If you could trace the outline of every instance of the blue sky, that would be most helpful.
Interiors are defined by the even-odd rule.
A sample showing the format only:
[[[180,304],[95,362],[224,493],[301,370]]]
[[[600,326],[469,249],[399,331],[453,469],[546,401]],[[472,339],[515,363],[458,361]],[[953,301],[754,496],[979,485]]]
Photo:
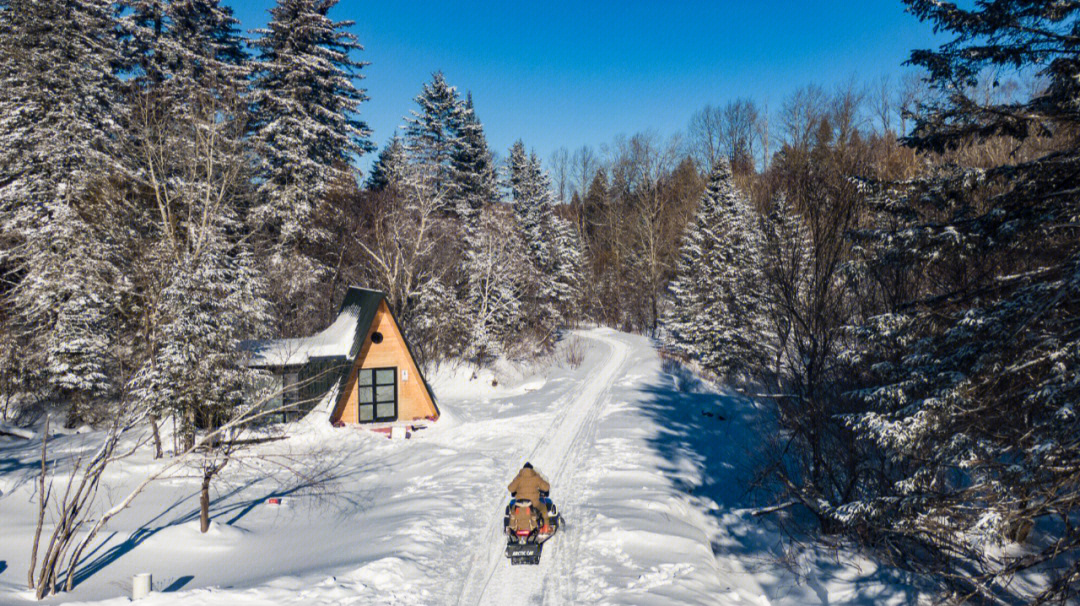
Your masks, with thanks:
[[[853,78],[872,82],[887,74],[897,78],[911,49],[934,46],[931,29],[906,13],[900,0],[864,0],[860,2],[763,0],[752,2],[669,0],[665,2],[564,1],[528,2],[421,2],[342,0],[330,13],[335,20],[355,20],[353,31],[365,47],[359,58],[372,64],[363,69],[365,87],[371,100],[361,106],[361,116],[374,131],[373,141],[381,147],[414,106],[412,99],[435,70],[442,70],[451,84],[471,92],[491,145],[502,157],[518,137],[546,159],[555,148],[610,143],[615,136],[653,129],[663,137],[685,129],[691,114],[707,104],[719,105],[738,97],[750,97],[775,109],[797,87],[814,82],[829,88]],[[264,25],[273,0],[224,0],[233,7],[245,30]],[[364,169],[370,164],[370,154],[360,162]]]

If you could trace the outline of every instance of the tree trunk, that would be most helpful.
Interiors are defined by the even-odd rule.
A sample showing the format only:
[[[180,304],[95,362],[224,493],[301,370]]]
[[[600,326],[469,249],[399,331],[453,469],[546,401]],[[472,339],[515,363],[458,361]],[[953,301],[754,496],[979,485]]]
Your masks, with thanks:
[[[149,419],[150,421],[154,443],[155,451],[154,459],[160,459],[163,455],[162,445],[158,425],[158,419],[156,415],[150,415]]]
[[[201,486],[200,501],[200,533],[207,533],[209,526],[209,507],[210,503],[209,492],[209,487],[212,476],[208,473],[204,473]]]
[[[38,490],[39,506],[37,520],[28,572],[28,587],[32,590],[35,586],[34,575],[42,529],[46,511],[48,496],[46,486],[47,462],[47,442],[51,416],[46,416],[42,437],[41,454],[41,468],[38,483]]]

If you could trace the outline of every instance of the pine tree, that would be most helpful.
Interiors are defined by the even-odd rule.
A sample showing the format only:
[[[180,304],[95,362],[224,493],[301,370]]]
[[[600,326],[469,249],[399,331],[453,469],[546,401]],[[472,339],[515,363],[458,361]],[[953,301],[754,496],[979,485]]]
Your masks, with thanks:
[[[776,338],[774,375],[778,378],[799,373],[796,369],[802,362],[797,345],[800,339],[809,340],[802,328],[792,325],[790,318],[804,316],[812,286],[811,275],[812,271],[813,247],[812,238],[802,218],[794,209],[787,196],[782,193],[773,200],[772,208],[766,219],[764,229],[764,271],[768,316],[772,325],[771,329]]]
[[[119,28],[122,39],[122,61],[119,67],[132,75],[132,81],[143,89],[159,83],[165,79],[165,69],[166,55],[160,51],[161,38],[166,35],[166,0],[125,0],[118,3],[120,13]]]
[[[552,198],[544,176],[539,167],[539,162],[535,156],[527,154],[523,143],[519,140],[511,148],[509,160],[509,187],[511,194],[513,208],[517,216],[524,240],[536,267],[539,271],[549,272],[553,266],[553,257],[549,238]]]
[[[594,251],[597,247],[600,233],[606,231],[604,227],[609,202],[607,176],[605,171],[601,168],[594,176],[585,194],[581,204],[583,217],[584,231],[583,235],[587,250]]]
[[[326,16],[337,0],[280,0],[271,11],[271,20],[252,44],[259,51],[251,98],[255,111],[252,140],[260,159],[260,205],[253,218],[257,226],[267,228],[280,246],[294,245],[306,238],[317,240],[327,235],[314,232],[310,226],[312,217],[331,184],[348,172],[354,158],[370,150],[369,129],[356,115],[359,106],[368,96],[352,82],[362,77],[358,71],[367,64],[356,60],[351,55],[362,48],[353,35],[344,30],[352,25],[351,21],[334,22]]]
[[[539,277],[536,291],[533,296],[531,315],[540,335],[552,335],[559,322],[559,314],[555,304],[556,295],[552,277],[554,273],[554,257],[549,236],[551,231],[551,208],[552,200],[537,159],[528,155],[522,142],[518,140],[511,148],[509,160],[509,188],[517,224],[534,272]]]
[[[552,224],[552,240],[555,253],[554,295],[555,301],[564,321],[573,321],[581,315],[583,300],[584,282],[583,251],[577,230],[570,221],[554,216]]]
[[[470,326],[467,356],[481,365],[510,352],[524,327],[526,318],[526,299],[533,286],[534,279],[531,266],[513,219],[496,206],[488,206],[481,210],[476,235],[475,248],[470,248],[468,262],[468,293]]]
[[[399,186],[407,176],[407,158],[402,140],[396,134],[380,152],[373,166],[365,185],[370,191],[381,191],[393,186]]]
[[[0,207],[7,230],[33,224],[45,205],[66,197],[77,198],[102,171],[111,166],[119,130],[117,122],[120,83],[112,71],[120,57],[110,3],[102,1],[37,2],[29,0],[11,0],[0,14],[0,87],[5,92],[0,99],[0,183]]]
[[[0,12],[0,129],[0,232],[6,245],[0,259],[3,272],[15,282],[9,297],[32,355],[43,355],[36,365],[45,370],[45,381],[73,402],[99,396],[110,388],[106,356],[115,338],[114,323],[110,321],[116,297],[117,260],[93,223],[96,218],[88,208],[105,176],[116,170],[117,147],[120,137],[119,81],[112,72],[120,57],[111,3],[97,0],[45,2],[12,0]],[[73,368],[86,375],[79,380],[74,376]]]
[[[195,88],[215,90],[223,86],[233,90],[243,87],[248,76],[247,56],[231,8],[222,5],[216,0],[129,0],[121,4],[127,11],[121,20],[121,29],[125,37],[124,68],[134,73],[139,88],[170,98],[170,102],[180,102]]]
[[[268,319],[262,281],[250,252],[243,244],[232,242],[227,234],[239,224],[224,213],[216,217],[198,247],[185,247],[169,278],[156,311],[159,326],[159,347],[132,380],[136,396],[157,414],[173,413],[180,423],[185,449],[194,443],[195,432],[228,417],[232,408],[244,401],[244,389],[252,385],[255,373],[243,366],[239,351],[239,341],[262,333]]]
[[[428,276],[419,286],[414,296],[415,305],[406,306],[402,315],[402,323],[407,327],[407,335],[412,343],[417,344],[421,364],[436,360],[440,356],[456,357],[463,354],[462,345],[468,335],[469,329],[465,319],[468,315],[462,304],[449,287],[436,276]]]
[[[475,113],[471,94],[462,106],[458,142],[452,153],[448,206],[454,209],[462,224],[463,265],[464,282],[460,287],[473,320],[470,330],[470,356],[481,363],[501,353],[505,336],[521,324],[520,298],[522,293],[520,265],[512,250],[515,242],[505,228],[506,223],[495,217],[494,206],[499,200],[497,177],[492,156],[488,148],[482,125]],[[496,242],[499,237],[505,239],[501,244]]]
[[[871,208],[881,215],[876,227],[851,234],[867,261],[857,277],[890,288],[879,311],[854,330],[860,339],[848,354],[861,371],[862,387],[851,394],[861,407],[846,418],[861,440],[880,458],[858,496],[834,514],[851,536],[868,538],[887,553],[903,552],[902,564],[923,571],[928,561],[946,591],[974,603],[1073,603],[1080,594],[1080,528],[1068,520],[1080,506],[1077,472],[1080,467],[1080,330],[1080,246],[1075,227],[1080,211],[1080,153],[1075,143],[1080,72],[1079,4],[1057,1],[956,3],[906,0],[910,11],[950,38],[937,49],[913,51],[910,62],[927,70],[929,83],[940,91],[923,107],[909,142],[920,150],[939,151],[988,142],[1027,151],[1009,156],[1005,164],[980,168],[950,167],[910,182],[877,184]],[[996,103],[974,98],[969,88],[984,74],[1037,72],[1047,86],[1027,100]],[[1039,577],[1054,570],[1036,590],[1014,578],[1029,571]]]
[[[534,297],[536,323],[542,336],[549,339],[559,325],[578,314],[580,305],[583,276],[580,242],[571,225],[554,214],[554,200],[549,180],[535,154],[527,155],[523,143],[518,140],[511,149],[509,161],[509,187],[512,198],[512,205],[520,232],[534,270],[539,278]]]
[[[735,188],[727,160],[721,160],[714,168],[693,220],[685,236],[676,268],[676,276],[669,286],[670,304],[663,320],[662,333],[667,344],[675,350],[699,360],[705,368],[725,378],[744,376],[760,365],[764,354],[762,344],[768,334],[764,316],[761,269],[762,249],[758,222],[747,199]]]
[[[424,84],[420,94],[414,99],[420,110],[411,110],[411,117],[406,119],[405,144],[411,162],[419,168],[419,176],[429,183],[435,194],[443,197],[447,212],[453,213],[455,209],[449,205],[448,189],[453,179],[453,157],[461,151],[462,145],[461,141],[464,115],[464,105],[455,87],[449,85],[441,72],[435,72],[430,83]]]
[[[448,194],[448,204],[453,206],[463,221],[466,237],[466,247],[470,248],[470,233],[478,230],[480,210],[499,201],[497,177],[493,159],[488,147],[482,125],[476,115],[471,94],[462,106],[458,129],[460,134],[450,159],[450,190]]]

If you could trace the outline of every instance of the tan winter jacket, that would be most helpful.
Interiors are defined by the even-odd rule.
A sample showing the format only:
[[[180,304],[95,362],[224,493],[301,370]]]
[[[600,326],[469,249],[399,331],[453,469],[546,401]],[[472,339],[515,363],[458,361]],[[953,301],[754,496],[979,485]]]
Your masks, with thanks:
[[[528,499],[535,505],[540,505],[540,491],[549,492],[550,488],[549,484],[537,473],[533,469],[527,468],[522,468],[517,475],[509,485],[508,490],[518,499]]]

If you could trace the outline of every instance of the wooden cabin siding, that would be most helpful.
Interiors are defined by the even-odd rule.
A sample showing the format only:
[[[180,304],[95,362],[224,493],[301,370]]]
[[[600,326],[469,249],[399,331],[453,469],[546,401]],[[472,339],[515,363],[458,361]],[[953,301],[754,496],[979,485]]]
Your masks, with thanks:
[[[344,404],[338,406],[339,414],[334,420],[349,423],[359,423],[358,414],[357,372],[362,369],[397,367],[398,405],[398,419],[407,421],[437,415],[437,410],[405,343],[403,336],[394,321],[384,299],[379,305],[356,362],[350,372],[343,391]],[[371,336],[375,331],[383,335],[382,343],[377,344],[372,343]],[[407,380],[402,380],[402,370],[407,371]]]

